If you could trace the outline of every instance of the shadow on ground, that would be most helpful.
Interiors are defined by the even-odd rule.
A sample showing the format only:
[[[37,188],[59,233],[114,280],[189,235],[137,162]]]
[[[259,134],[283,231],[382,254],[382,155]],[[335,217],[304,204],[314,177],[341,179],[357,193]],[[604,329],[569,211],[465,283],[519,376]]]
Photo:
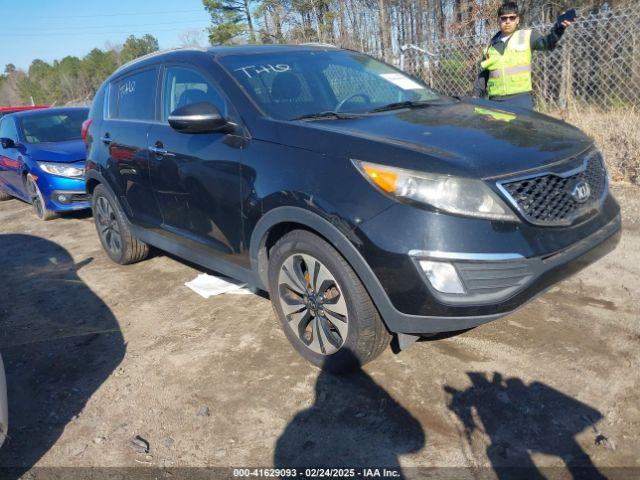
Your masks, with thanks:
[[[66,250],[53,242],[35,236],[6,234],[0,236],[0,349],[5,363],[9,403],[9,438],[0,451],[0,478],[18,478],[41,458],[56,442],[65,428],[83,409],[87,401],[120,363],[125,353],[125,344],[117,321],[107,306],[78,278],[77,271],[90,262],[90,257],[76,264]]]
[[[494,373],[492,379],[480,372],[467,372],[471,382],[471,387],[461,391],[448,386],[443,387],[450,396],[449,409],[457,415],[464,427],[464,434],[475,455],[483,455],[478,450],[484,446],[476,448],[472,433],[479,431],[488,437],[491,443],[486,449],[486,453],[499,480],[514,479],[543,479],[547,476],[535,466],[530,454],[539,453],[558,457],[563,460],[571,477],[575,479],[605,479],[592,462],[589,456],[576,441],[576,436],[602,419],[602,414],[597,410],[540,382],[534,382],[528,385],[518,378],[505,378],[499,373]]]
[[[368,375],[363,370],[359,369],[349,375],[335,375],[322,370],[318,377],[315,386],[316,395],[314,404],[309,408],[298,413],[288,425],[277,441],[274,456],[275,468],[312,467],[385,467],[400,470],[399,455],[419,451],[426,443],[425,434],[419,422]]]

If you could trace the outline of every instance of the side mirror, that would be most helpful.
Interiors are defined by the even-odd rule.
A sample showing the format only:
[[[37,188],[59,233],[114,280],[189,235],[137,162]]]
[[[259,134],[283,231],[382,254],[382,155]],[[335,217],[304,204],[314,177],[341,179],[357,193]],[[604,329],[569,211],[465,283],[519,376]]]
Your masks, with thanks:
[[[3,149],[8,149],[17,147],[16,143],[12,139],[4,137],[0,139],[0,142]]]
[[[173,129],[183,133],[211,133],[215,132],[228,133],[234,130],[234,125],[226,120],[215,106],[208,102],[199,102],[178,108],[171,113],[168,118],[168,122]]]

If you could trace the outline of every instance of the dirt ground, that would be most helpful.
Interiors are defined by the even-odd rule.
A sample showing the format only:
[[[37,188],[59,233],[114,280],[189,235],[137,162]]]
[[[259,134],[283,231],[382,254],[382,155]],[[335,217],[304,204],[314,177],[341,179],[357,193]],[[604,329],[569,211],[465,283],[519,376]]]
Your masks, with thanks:
[[[389,350],[362,371],[344,378],[324,374],[301,359],[288,344],[266,298],[258,295],[224,295],[205,300],[183,285],[197,275],[199,269],[159,252],[147,261],[131,266],[117,266],[104,255],[89,215],[73,215],[42,224],[31,215],[30,206],[15,200],[0,203],[0,348],[7,372],[10,409],[10,439],[0,451],[0,467],[16,467],[15,478],[35,466],[96,467],[290,467],[298,465],[401,467],[407,477],[419,475],[412,467],[466,467],[470,478],[512,478],[499,473],[502,466],[556,467],[554,475],[580,477],[580,468],[590,468],[590,474],[612,476],[612,467],[640,467],[640,323],[640,188],[616,185],[615,192],[623,208],[624,235],[617,250],[509,317],[458,335],[422,341],[398,355]],[[149,443],[149,452],[131,442],[137,434]],[[632,470],[617,472],[624,479]]]

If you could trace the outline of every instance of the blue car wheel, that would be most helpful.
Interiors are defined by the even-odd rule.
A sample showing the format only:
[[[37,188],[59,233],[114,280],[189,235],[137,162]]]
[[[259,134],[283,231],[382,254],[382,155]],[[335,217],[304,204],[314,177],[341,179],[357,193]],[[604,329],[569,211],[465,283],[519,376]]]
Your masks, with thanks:
[[[0,187],[0,201],[4,201],[13,198],[11,195],[6,192]]]
[[[44,198],[38,186],[36,181],[30,173],[27,177],[27,190],[36,215],[40,220],[47,221],[58,217],[58,213],[47,208],[45,202]]]

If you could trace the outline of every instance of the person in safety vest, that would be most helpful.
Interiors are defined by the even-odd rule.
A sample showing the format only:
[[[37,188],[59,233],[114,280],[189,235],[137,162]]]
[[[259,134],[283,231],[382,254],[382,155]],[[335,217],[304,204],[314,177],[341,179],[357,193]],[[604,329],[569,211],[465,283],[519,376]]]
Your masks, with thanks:
[[[531,63],[533,51],[550,51],[554,49],[567,27],[571,25],[572,21],[566,20],[556,23],[550,33],[545,36],[529,29],[519,29],[520,17],[518,6],[515,2],[507,1],[498,10],[500,30],[492,39],[490,45],[484,49],[481,70],[475,83],[472,95],[476,97],[488,96],[491,100],[505,102],[533,110]]]

